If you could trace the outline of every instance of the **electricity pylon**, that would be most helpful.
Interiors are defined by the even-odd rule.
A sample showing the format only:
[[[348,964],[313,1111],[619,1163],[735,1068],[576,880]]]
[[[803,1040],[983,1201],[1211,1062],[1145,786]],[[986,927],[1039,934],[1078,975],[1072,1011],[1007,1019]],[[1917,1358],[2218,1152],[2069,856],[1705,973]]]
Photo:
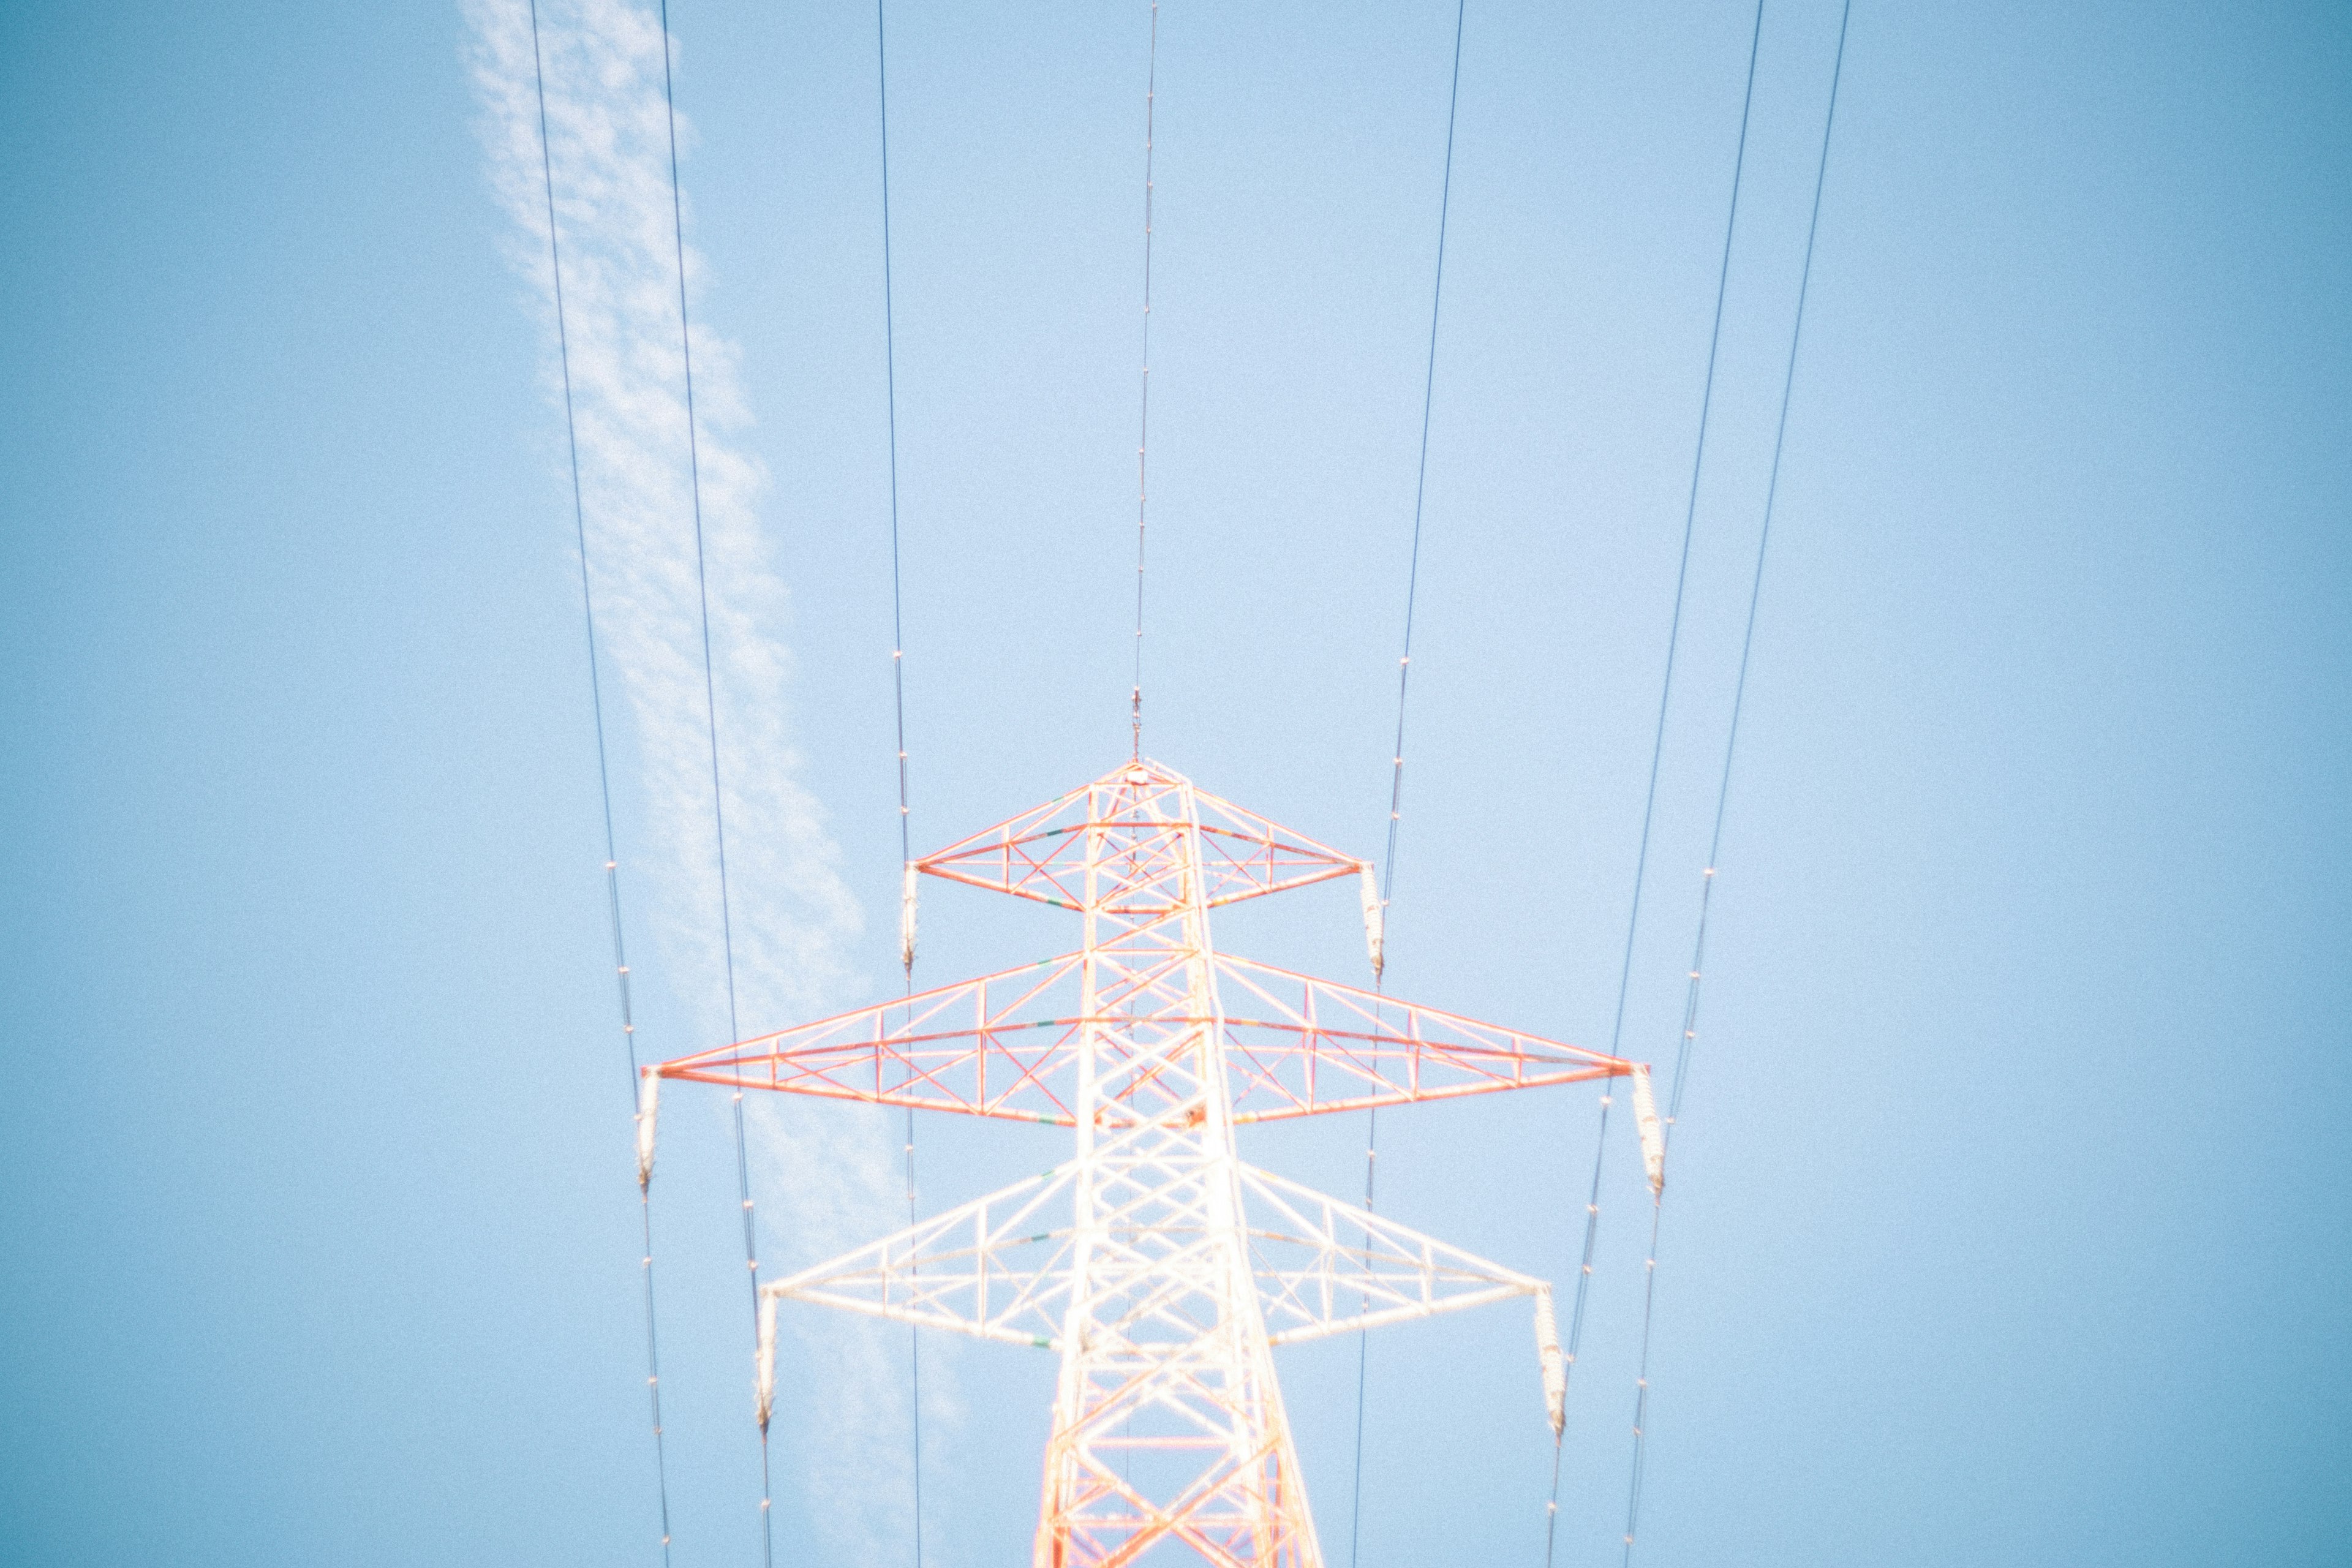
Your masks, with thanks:
[[[1079,911],[1085,936],[1077,952],[647,1068],[638,1123],[640,1181],[649,1176],[659,1080],[683,1079],[1072,1127],[1076,1146],[1066,1163],[761,1289],[756,1403],[763,1430],[772,1407],[777,1304],[792,1300],[1058,1352],[1060,1368],[1033,1562],[1035,1568],[1114,1568],[1171,1542],[1223,1568],[1320,1568],[1322,1559],[1271,1358],[1274,1347],[1530,1295],[1548,1415],[1558,1437],[1566,1379],[1547,1285],[1240,1161],[1234,1129],[1244,1123],[1591,1079],[1631,1077],[1651,1184],[1661,1181],[1663,1152],[1644,1066],[1217,952],[1210,911],[1246,899],[1356,875],[1375,977],[1382,965],[1381,908],[1371,868],[1208,794],[1160,764],[1140,760],[908,867],[901,950],[911,962],[918,872]]]

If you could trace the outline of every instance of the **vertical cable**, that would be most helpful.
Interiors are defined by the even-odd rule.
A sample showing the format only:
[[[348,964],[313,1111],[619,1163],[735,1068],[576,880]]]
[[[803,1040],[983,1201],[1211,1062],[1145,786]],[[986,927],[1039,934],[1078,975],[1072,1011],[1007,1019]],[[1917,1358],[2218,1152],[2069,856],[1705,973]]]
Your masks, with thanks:
[[[908,760],[903,685],[904,652],[895,384],[895,313],[891,255],[887,44],[884,0],[876,0],[882,245],[885,293],[886,363],[891,561],[892,663],[898,819],[902,869],[912,865]],[[909,1326],[914,1568],[923,1563],[921,1364],[919,1329]],[[905,1116],[904,1160],[908,1225],[917,1220],[915,1111],[909,1105]],[[907,994],[912,995],[913,946],[906,942],[902,953]]]
[[[1424,405],[1418,448],[1415,491],[1392,755],[1391,795],[1381,878],[1381,902],[1383,918],[1391,901],[1400,825],[1405,713],[1425,495],[1425,484],[1443,289],[1443,275],[1450,206],[1450,187],[1457,121],[1459,78],[1467,0],[1459,0],[1450,73],[1447,125],[1441,185],[1441,202],[1424,377]],[[1349,1565],[1359,1563],[1361,1485],[1369,1334],[1360,1330],[1355,1447],[1351,1496]],[[1372,1210],[1377,1148],[1377,1109],[1367,1112],[1366,1211]]]
[[[699,493],[698,450],[691,358],[691,337],[684,251],[668,0],[661,0],[659,16],[664,39],[664,88],[673,208],[673,239],[677,278],[685,405],[707,722],[730,1040],[740,1038],[731,939],[731,910],[727,872],[722,782],[716,710],[706,550]],[[759,1282],[753,1205],[750,1191],[743,1094],[740,1086],[733,1093],[731,1106],[736,1163],[755,1346],[758,1333]],[[767,1431],[762,1426],[761,1521],[763,1563],[772,1563],[772,1497]]]
[[[1753,570],[1731,712],[1698,913],[1683,1020],[1662,1140],[1670,1147],[1685,1091],[1698,1014],[1709,912],[1720,859],[1720,847],[1772,521],[1806,305],[1851,10],[1851,0],[1843,0],[1796,306],[1787,356],[1766,500]],[[1646,1456],[1646,1411],[1654,1287],[1663,1206],[1661,1194],[1654,1197],[1653,1223],[1645,1268],[1643,1321],[1633,1434],[1634,1443],[1624,1537],[1624,1561],[1630,1563],[1638,1521]]]
[[[587,662],[590,678],[605,853],[604,863],[622,1031],[627,1061],[631,1110],[636,1111],[639,1077],[635,1048],[629,966],[626,961],[617,873],[617,857],[584,516],[557,221],[552,192],[551,162],[540,25],[536,0],[529,0],[535,86],[571,480],[574,504],[575,538],[580,558]],[[642,1279],[646,1340],[647,1385],[656,1456],[663,1563],[669,1563],[671,1540],[665,1442],[661,1411],[648,1186],[641,1182]]]
[[[1619,1056],[1650,842],[1684,607],[1699,483],[1717,364],[1727,279],[1752,104],[1764,1],[1758,0],[1754,16],[1732,184],[1719,260],[1717,285],[1670,623],[1668,641],[1645,792],[1644,804],[1609,1054]],[[1584,1320],[1597,1229],[1601,1154],[1598,1149],[1587,1207],[1581,1262],[1566,1357],[1571,1373]],[[1548,1515],[1546,1563],[1552,1560],[1559,1468],[1556,1444],[1552,1495]],[[1612,1097],[1602,1097],[1600,1135],[1604,1142]]]
[[[1381,897],[1386,907],[1394,873],[1397,837],[1400,824],[1404,723],[1413,620],[1417,594],[1418,557],[1422,539],[1426,469],[1432,414],[1447,224],[1450,214],[1450,184],[1458,102],[1459,70],[1466,0],[1457,0],[1456,32],[1454,49],[1437,248],[1424,384],[1424,405],[1418,452],[1413,521],[1408,567],[1408,594],[1405,610],[1392,762],[1391,798],[1383,865]]]
[[[1148,437],[1150,314],[1156,102],[1156,60],[1158,2],[1153,0],[1150,9],[1147,91],[1146,160],[1144,192],[1143,300],[1142,359],[1138,461],[1139,504],[1134,651],[1134,679],[1131,695],[1132,758],[1140,759],[1142,655],[1146,525],[1148,497]]]

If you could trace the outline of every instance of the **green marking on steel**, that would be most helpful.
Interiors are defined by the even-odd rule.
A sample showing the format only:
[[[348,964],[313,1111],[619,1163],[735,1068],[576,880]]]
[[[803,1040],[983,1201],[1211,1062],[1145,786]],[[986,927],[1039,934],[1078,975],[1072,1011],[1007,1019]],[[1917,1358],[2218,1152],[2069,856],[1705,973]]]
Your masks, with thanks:
[[[1053,1348],[1051,1341],[1047,1338],[1043,1336],[1032,1336],[1032,1345],[1035,1348],[1049,1349]]]
[[[1039,1233],[1028,1238],[1031,1243],[1048,1241],[1052,1237],[1052,1233]]]

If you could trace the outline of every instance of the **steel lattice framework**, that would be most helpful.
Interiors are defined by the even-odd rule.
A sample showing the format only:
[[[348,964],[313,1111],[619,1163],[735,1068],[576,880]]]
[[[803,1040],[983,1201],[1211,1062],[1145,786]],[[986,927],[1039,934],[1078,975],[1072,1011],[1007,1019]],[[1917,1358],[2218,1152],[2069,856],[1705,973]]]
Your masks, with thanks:
[[[902,944],[911,960],[919,872],[1078,911],[1084,933],[1078,952],[647,1068],[639,1122],[639,1179],[649,1176],[658,1085],[664,1078],[1046,1123],[1076,1130],[1068,1163],[761,1289],[756,1408],[764,1430],[772,1404],[777,1304],[799,1300],[1059,1353],[1060,1369],[1033,1563],[1035,1568],[1114,1568],[1171,1542],[1223,1568],[1320,1568],[1322,1559],[1272,1363],[1271,1348],[1522,1296],[1533,1297],[1547,1415],[1559,1435],[1566,1376],[1547,1285],[1240,1161],[1234,1131],[1242,1123],[1615,1077],[1631,1078],[1650,1182],[1662,1181],[1662,1150],[1644,1066],[1215,952],[1210,911],[1243,900],[1355,875],[1376,977],[1382,964],[1381,904],[1370,868],[1213,795],[1156,763],[1139,761],[908,867]]]

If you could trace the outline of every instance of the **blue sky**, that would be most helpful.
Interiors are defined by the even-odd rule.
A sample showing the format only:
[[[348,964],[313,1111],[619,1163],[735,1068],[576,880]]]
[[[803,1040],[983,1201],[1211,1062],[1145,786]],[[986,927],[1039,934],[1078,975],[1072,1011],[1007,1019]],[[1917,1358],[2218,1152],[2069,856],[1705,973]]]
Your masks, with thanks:
[[[2351,1518],[2352,25],[2338,7],[1856,5],[1729,823],[1694,1085],[1675,1146],[1641,1557],[1649,1563],[2330,1563]],[[32,1563],[646,1562],[655,1558],[624,1075],[551,336],[459,7],[15,7],[0,21],[1,786],[16,1187],[0,1225],[0,1523]],[[1468,6],[1390,985],[1402,995],[1601,1044],[1614,1003],[1751,15],[1743,7]],[[1381,847],[1451,42],[1452,8],[1168,6],[1160,14],[1148,749],[1205,785],[1346,848]],[[908,726],[918,848],[945,842],[1097,773],[1123,753],[1129,605],[1145,10],[892,8],[892,166]],[[740,817],[752,1027],[896,983],[882,297],[870,12],[686,4],[673,11],[725,550],[721,719],[747,791]],[[1673,1047],[1837,13],[1812,0],[1769,5],[1675,697],[1624,1037],[1629,1055]],[[1526,1326],[1502,1308],[1372,1342],[1361,1563],[1535,1561],[1549,1459]],[[615,773],[648,1054],[716,1042],[706,830],[682,815],[694,763],[664,704],[678,455],[630,448],[588,498],[592,525],[646,542],[637,675],[615,673]],[[677,1563],[741,1563],[756,1551],[756,1454],[724,1107],[680,1093],[655,1190]],[[1400,1113],[1381,1127],[1383,1208],[1464,1247],[1553,1278],[1573,1269],[1588,1093]],[[899,1562],[905,1394],[890,1346],[801,1327],[777,1447],[779,1558]],[[928,1363],[927,1559],[1017,1560],[1033,1518],[1050,1367],[939,1347]],[[1622,1121],[1605,1199],[1589,1352],[1572,1395],[1560,1560],[1613,1561],[1630,1450],[1642,1207]],[[762,1131],[763,1249],[773,1258],[856,1228],[897,1139],[857,1119],[780,1119]],[[1323,1539],[1345,1552],[1353,1346],[1284,1363]],[[1054,921],[947,892],[926,904],[921,978],[937,982],[1053,949]],[[1229,948],[1360,978],[1352,898],[1303,895],[1235,915]],[[1051,1161],[1051,1134],[926,1123],[927,1207]],[[1245,1153],[1345,1194],[1360,1181],[1360,1127],[1270,1131]],[[614,387],[672,397],[671,370],[618,359]]]

